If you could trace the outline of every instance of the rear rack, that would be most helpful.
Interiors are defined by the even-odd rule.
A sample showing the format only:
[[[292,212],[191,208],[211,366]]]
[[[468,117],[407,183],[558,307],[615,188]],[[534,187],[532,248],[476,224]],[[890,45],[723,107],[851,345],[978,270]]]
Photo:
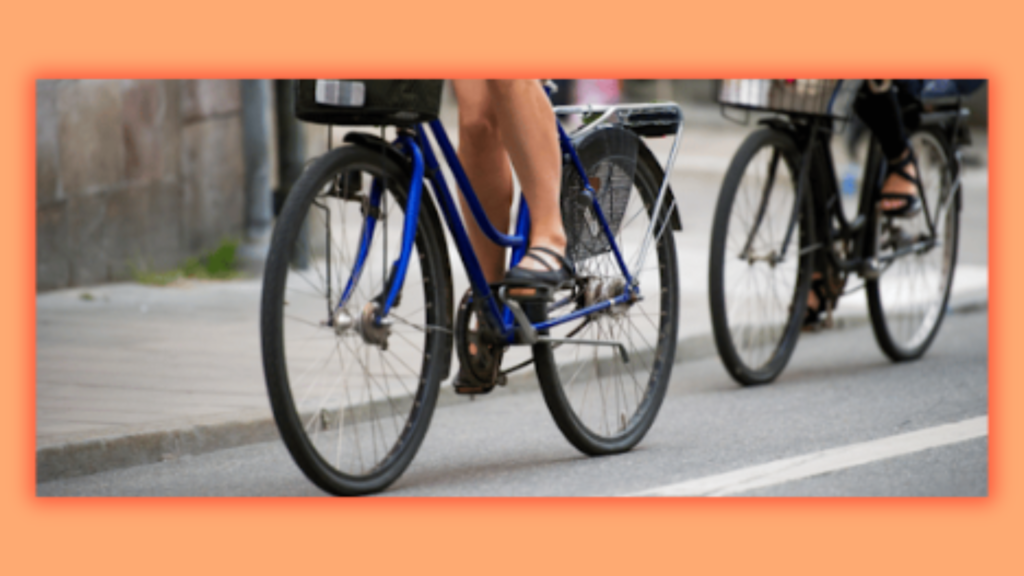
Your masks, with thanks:
[[[580,105],[558,106],[554,108],[556,115],[563,116],[580,114],[589,119],[593,119],[587,128],[581,129],[579,133],[585,133],[589,127],[608,121],[616,122],[642,136],[652,137],[672,135],[680,136],[683,122],[683,115],[680,106],[675,103],[657,103],[653,104]]]

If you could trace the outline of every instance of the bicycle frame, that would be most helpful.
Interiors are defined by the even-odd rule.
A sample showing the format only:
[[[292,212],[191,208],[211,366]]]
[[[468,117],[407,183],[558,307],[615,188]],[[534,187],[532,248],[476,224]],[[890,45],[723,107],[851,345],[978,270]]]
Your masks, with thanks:
[[[772,127],[785,130],[794,136],[798,147],[802,148],[798,170],[796,200],[780,253],[774,257],[777,263],[785,257],[799,216],[799,207],[808,193],[816,217],[820,217],[813,233],[811,245],[804,250],[822,249],[835,267],[843,272],[854,271],[864,277],[878,274],[882,268],[898,258],[910,253],[933,248],[936,244],[932,209],[928,205],[926,195],[920,194],[925,219],[931,236],[878,258],[865,227],[870,211],[876,209],[877,195],[881,189],[886,163],[876,140],[872,139],[862,181],[857,215],[853,221],[848,220],[840,205],[840,194],[828,140],[831,135],[831,119],[812,118],[807,122],[771,120],[765,122]],[[779,159],[774,156],[754,225],[747,240],[742,257],[748,257],[749,248],[757,234],[770,196],[775,167]],[[941,206],[934,207],[936,217],[954,201],[959,191],[959,175],[952,182],[950,192]],[[835,243],[850,241],[854,243],[846,258],[836,253]],[[925,121],[938,124],[947,118],[932,118]],[[838,223],[838,230],[833,226],[833,222]]]
[[[411,161],[412,175],[408,193],[401,251],[393,265],[384,300],[378,309],[375,318],[377,325],[387,324],[387,316],[402,290],[416,232],[416,224],[422,200],[424,175],[430,180],[436,201],[442,212],[468,275],[474,298],[479,301],[485,319],[502,340],[510,344],[515,342],[517,321],[509,306],[504,306],[487,282],[479,261],[474,251],[427,133],[428,127],[467,202],[473,217],[487,237],[496,244],[512,249],[510,266],[516,266],[527,251],[530,225],[529,211],[525,198],[521,197],[514,234],[508,235],[496,229],[487,217],[441,122],[434,120],[411,129],[401,129],[394,143]],[[583,194],[590,202],[613,251],[619,270],[626,280],[628,289],[623,294],[556,318],[530,325],[534,331],[540,331],[641,298],[639,287],[625,261],[600,203],[570,138],[560,122],[556,122],[562,156],[568,159],[583,182]],[[669,179],[684,127],[682,112],[677,104],[655,104],[570,107],[556,107],[556,114],[589,114],[600,116],[579,132],[584,133],[604,121],[617,115],[670,109],[678,113],[678,125],[664,176],[635,269],[642,269],[652,240],[664,233],[675,207],[675,200],[664,211],[664,220],[654,235],[658,218],[662,213]],[[370,207],[364,221],[359,250],[351,273],[335,309],[340,310],[348,301],[361,274],[373,239],[383,186],[374,178],[368,203]]]

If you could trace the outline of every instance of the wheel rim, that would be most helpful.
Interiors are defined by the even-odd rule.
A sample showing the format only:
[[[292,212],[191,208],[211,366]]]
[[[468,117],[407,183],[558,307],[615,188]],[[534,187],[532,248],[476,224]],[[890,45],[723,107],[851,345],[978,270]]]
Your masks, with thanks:
[[[427,352],[431,347],[434,311],[426,298],[432,282],[422,272],[418,246],[414,247],[399,305],[392,308],[389,318],[393,321],[385,339],[373,322],[374,299],[384,292],[387,272],[399,254],[405,212],[394,190],[386,189],[379,206],[383,217],[379,218],[364,268],[344,309],[345,317],[332,315],[356,261],[364,222],[363,203],[330,195],[337,180],[331,176],[318,189],[307,217],[305,239],[301,232],[293,245],[292,254],[307,253],[307,266],[290,265],[282,301],[282,332],[286,386],[297,422],[315,458],[339,475],[359,479],[385,474],[413,442],[417,430],[412,423],[422,416]],[[362,184],[362,194],[368,195],[374,175],[387,182],[386,176],[367,166],[363,171],[350,170]]]
[[[877,282],[878,295],[887,332],[893,344],[904,351],[912,351],[926,344],[943,315],[955,254],[956,210],[949,188],[948,159],[943,146],[934,136],[926,132],[919,132],[911,137],[910,142],[918,161],[919,175],[928,208],[932,213],[937,243],[930,249],[909,254],[896,259],[884,268]],[[878,219],[879,257],[884,257],[900,247],[890,239],[896,236],[893,227],[898,228],[905,239],[917,239],[930,237],[924,209],[912,218],[894,219],[890,222],[883,218]]]
[[[671,331],[668,307],[670,302],[668,270],[663,263],[667,250],[662,243],[652,243],[643,268],[636,273],[642,242],[650,220],[649,213],[651,198],[643,198],[638,187],[632,184],[629,173],[615,162],[603,161],[588,170],[606,216],[611,220],[613,211],[622,216],[615,238],[623,257],[639,285],[642,300],[552,328],[551,336],[621,342],[627,350],[630,362],[624,363],[616,347],[567,344],[552,345],[553,365],[557,367],[560,390],[577,423],[593,437],[611,441],[628,436],[644,426],[654,396],[653,392],[664,360],[664,340]],[[576,276],[587,279],[574,304],[557,308],[550,313],[552,318],[591,303],[605,300],[625,292],[625,283],[613,252],[594,248],[606,244],[603,231],[593,227],[585,230],[577,242],[586,247],[584,256],[575,255]],[[575,209],[590,210],[582,198]],[[671,235],[670,226],[666,226],[661,233]],[[558,297],[568,298],[568,291]]]
[[[759,149],[748,163],[734,195],[726,229],[722,266],[722,289],[726,321],[732,346],[738,359],[749,370],[755,372],[768,369],[791,328],[792,313],[799,290],[800,268],[800,229],[794,228],[782,261],[772,258],[781,254],[796,198],[795,182],[788,164],[775,147],[767,146]],[[772,183],[759,225],[751,241],[751,232],[759,214],[773,159],[776,166]]]

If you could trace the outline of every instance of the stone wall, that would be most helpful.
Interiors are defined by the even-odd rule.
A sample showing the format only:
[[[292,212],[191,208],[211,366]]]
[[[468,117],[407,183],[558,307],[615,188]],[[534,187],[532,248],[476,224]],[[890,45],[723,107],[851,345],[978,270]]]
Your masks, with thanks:
[[[37,291],[129,279],[132,269],[164,270],[180,265],[184,259],[210,249],[225,238],[242,236],[244,212],[241,105],[238,81],[82,80],[37,81],[37,186]]]
[[[240,81],[230,80],[46,80],[37,82],[37,169],[37,291],[131,279],[132,270],[166,270],[179,266],[185,259],[210,250],[225,238],[241,239],[244,231],[244,188]],[[715,80],[649,81],[627,81],[623,87],[625,100],[644,101],[672,99],[685,103],[714,103]],[[306,124],[306,157],[318,156],[326,149],[327,129],[321,126]],[[972,123],[984,127],[987,121],[987,88],[971,97]],[[446,86],[442,118],[453,132],[457,118],[450,86]],[[277,185],[277,160],[270,135],[271,185]],[[340,145],[347,129],[333,130],[334,145]]]

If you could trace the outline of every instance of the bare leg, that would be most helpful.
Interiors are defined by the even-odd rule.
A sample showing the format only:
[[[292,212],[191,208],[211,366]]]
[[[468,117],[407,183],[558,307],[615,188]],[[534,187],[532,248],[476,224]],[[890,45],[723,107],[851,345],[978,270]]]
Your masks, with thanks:
[[[468,177],[489,219],[499,231],[508,232],[513,194],[512,174],[508,157],[499,134],[498,118],[493,101],[490,97],[486,80],[454,80],[453,85],[459,108],[459,138],[458,155]],[[480,229],[472,215],[464,198],[460,194],[460,201],[470,239],[488,282],[492,283],[500,281],[504,277],[506,262],[506,252],[504,248],[491,242]]]
[[[508,232],[513,194],[510,157],[530,209],[531,221],[530,246],[543,246],[564,254],[566,241],[561,220],[559,198],[561,161],[553,111],[538,82],[530,80],[491,81],[481,80],[455,80],[453,84],[459,104],[460,160],[487,216],[497,229]],[[465,199],[460,196],[471,243],[489,282],[498,282],[505,277],[505,249],[491,242],[482,232],[469,211]],[[455,386],[463,390],[489,390],[493,383],[479,382],[477,377],[460,367]],[[521,266],[543,270],[541,263],[526,259]],[[477,354],[472,346],[468,352]]]
[[[861,94],[856,103],[856,111],[867,127],[871,130],[878,140],[883,152],[890,162],[894,162],[905,159],[909,151],[907,144],[908,135],[904,126],[900,103],[892,83],[886,80],[869,80],[865,91]],[[913,183],[895,174],[890,174],[883,185],[882,191],[913,196],[917,191]],[[906,201],[898,199],[889,199],[880,201],[880,205],[883,210],[899,209]],[[915,167],[911,164],[903,168],[909,175],[916,178]]]
[[[514,167],[530,210],[531,221],[530,246],[544,246],[564,255],[566,240],[561,217],[559,196],[561,176],[561,158],[553,110],[539,82],[535,80],[488,80],[487,84],[497,112],[500,135]],[[541,263],[526,258],[519,266],[523,268],[545,270]],[[556,262],[550,262],[556,268],[560,265]]]
[[[564,255],[566,240],[561,218],[559,196],[561,172],[561,159],[552,107],[537,80],[454,80],[453,84],[459,104],[460,143],[459,148],[460,159],[488,217],[498,230],[508,231],[513,192],[509,157],[512,162],[530,209],[531,221],[530,246],[544,246]],[[470,215],[464,199],[460,198],[471,241],[489,282],[496,282],[504,277],[506,258],[504,248],[494,244],[484,235]],[[519,265],[528,269],[545,270],[543,264],[527,258]],[[560,265],[556,262],[550,262],[555,268]]]

